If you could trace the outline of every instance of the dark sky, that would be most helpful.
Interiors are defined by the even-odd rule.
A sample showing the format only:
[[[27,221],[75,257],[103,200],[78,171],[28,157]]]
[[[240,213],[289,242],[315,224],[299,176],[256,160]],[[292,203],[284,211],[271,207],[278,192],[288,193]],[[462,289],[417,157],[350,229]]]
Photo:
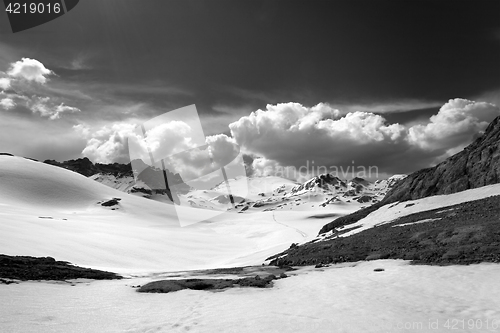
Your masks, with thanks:
[[[334,159],[325,163],[349,164],[372,154],[384,157],[372,148],[385,149],[398,164],[384,172],[406,172],[435,163],[470,142],[499,111],[488,106],[450,99],[460,98],[500,105],[500,1],[343,0],[339,1],[313,0],[262,1],[248,0],[148,0],[83,0],[64,16],[40,26],[13,34],[4,11],[0,15],[0,81],[0,115],[0,150],[41,159],[48,158],[62,160],[93,154],[95,161],[123,161],[126,134],[130,126],[183,106],[196,104],[205,134],[230,133],[228,125],[258,109],[270,111],[259,119],[287,126],[290,113],[306,128],[313,121],[328,120],[329,107],[341,109],[337,118],[354,111],[372,112],[383,116],[383,120],[366,115],[343,119],[318,130],[318,139],[325,139],[324,147],[330,147],[358,132],[341,150],[327,153]],[[289,132],[277,132],[267,138],[277,146],[250,134],[268,127],[254,126],[248,122],[236,125],[243,148],[282,163],[300,164],[299,157],[314,149],[301,142],[287,146],[299,136],[288,138]],[[433,118],[444,104],[448,108],[438,118]],[[33,62],[37,79],[29,76]],[[309,109],[319,103],[327,103],[315,110]],[[406,126],[386,128],[385,123]],[[349,157],[339,162],[339,153]],[[412,161],[401,156],[412,153]],[[303,104],[303,109],[290,102]],[[17,136],[24,131],[31,135]]]
[[[310,105],[320,102],[340,103],[344,102],[369,103],[403,99],[445,101],[450,98],[473,96],[500,86],[500,1],[387,1],[381,0],[359,1],[296,1],[246,1],[176,1],[84,0],[66,16],[37,28],[12,35],[2,23],[1,41],[18,50],[29,50],[32,57],[40,61],[66,79],[140,85],[172,86],[188,93],[176,95],[174,101],[159,90],[153,93],[126,90],[112,92],[159,105],[183,105],[196,103],[202,112],[217,112],[213,108],[218,105],[231,106],[262,107],[269,103],[293,101]],[[67,60],[81,57],[83,69],[65,69]]]

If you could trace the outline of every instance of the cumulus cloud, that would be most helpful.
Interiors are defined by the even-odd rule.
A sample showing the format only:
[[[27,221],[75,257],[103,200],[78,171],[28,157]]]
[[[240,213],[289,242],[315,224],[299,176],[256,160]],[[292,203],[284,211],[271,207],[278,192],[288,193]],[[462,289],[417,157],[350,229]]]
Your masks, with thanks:
[[[153,161],[157,160],[191,150],[199,146],[194,143],[192,138],[193,134],[190,126],[184,122],[180,121],[170,121],[155,127],[143,133],[141,128],[135,124],[127,123],[117,123],[103,126],[99,128],[91,128],[82,124],[72,127],[88,140],[87,145],[82,154],[97,162],[104,163],[110,163],[118,161],[128,163],[132,159],[141,159],[149,163],[150,159],[150,152],[153,157]],[[129,142],[134,146],[131,150],[132,156],[129,155]],[[179,155],[179,158],[190,158],[186,155]]]
[[[33,113],[54,120],[60,118],[63,113],[71,113],[80,112],[79,108],[65,104],[65,99],[61,97],[52,95],[50,96],[39,96],[47,94],[46,88],[41,86],[47,82],[47,76],[55,74],[40,62],[34,59],[24,58],[21,60],[10,64],[10,69],[5,73],[0,71],[0,75],[5,76],[0,78],[0,107],[6,110],[16,109],[21,114],[26,114],[27,109]],[[32,81],[42,85],[33,85],[26,83]],[[6,90],[12,88],[12,91],[8,92]]]
[[[0,89],[6,90],[10,88],[11,87],[10,80],[9,78],[0,78]]]
[[[134,135],[135,125],[129,124],[121,123],[104,126],[96,130],[93,130],[89,127],[82,124],[76,125],[73,127],[81,136],[87,140],[86,147],[82,150],[82,155],[85,156],[98,163],[114,163],[112,162],[126,163],[130,162],[127,143],[127,136]]]
[[[219,167],[225,166],[233,160],[240,152],[239,147],[234,139],[224,134],[219,134],[217,135],[213,135],[206,138],[207,143],[210,155],[214,163]]]
[[[381,115],[358,111],[345,114],[327,104],[319,104],[310,108],[293,102],[267,106],[266,110],[258,110],[230,124],[231,136],[220,134],[207,137],[204,147],[199,147],[200,142],[192,139],[195,134],[189,124],[182,121],[170,121],[155,127],[147,132],[145,141],[138,127],[128,124],[115,124],[93,129],[80,125],[75,127],[88,141],[82,153],[97,162],[105,163],[116,162],[129,162],[131,157],[128,153],[127,139],[131,139],[139,152],[138,157],[147,161],[151,152],[157,160],[170,156],[166,163],[171,170],[180,173],[185,179],[193,179],[235,160],[235,156],[251,155],[252,172],[257,176],[274,175],[300,180],[320,172],[348,173],[360,171],[359,166],[376,173],[371,176],[410,172],[428,166],[462,148],[483,130],[494,117],[500,115],[500,109],[492,104],[461,99],[452,99],[442,106],[437,114],[431,117],[427,123],[409,125],[391,124]]]
[[[485,129],[489,122],[499,114],[499,109],[495,105],[484,102],[474,102],[469,100],[456,98],[451,100],[440,108],[439,113],[431,117],[429,123],[416,125],[408,129],[408,139],[411,144],[426,150],[452,149],[456,147],[462,148],[469,142],[471,137]]]
[[[22,58],[22,60],[12,63],[7,73],[10,76],[14,78],[23,79],[28,81],[32,81],[37,82],[44,85],[47,81],[47,76],[55,74],[54,72],[46,68],[42,63],[37,60],[28,58]]]
[[[157,126],[146,132],[146,137],[145,142],[153,154],[153,155],[161,157],[178,153],[197,147],[193,142],[193,138],[194,134],[192,128],[184,122],[180,121],[170,121],[168,122]]]
[[[285,103],[287,104],[268,105],[266,110],[259,110],[229,125],[232,135],[236,140],[247,152],[273,160],[284,166],[300,167],[308,161],[313,161],[317,164],[335,165],[359,157],[359,152],[370,145],[374,148],[387,150],[392,148],[387,143],[392,145],[404,144],[404,126],[396,124],[387,125],[382,116],[370,113],[356,112],[341,116],[339,110],[335,110],[326,104],[319,104],[311,108],[306,107],[296,103]]]
[[[15,107],[16,105],[12,98],[5,98],[0,100],[0,105],[3,109],[8,110],[9,110]]]
[[[483,130],[492,119],[500,114],[500,109],[492,104],[461,99],[453,99],[441,107],[440,111],[425,124],[419,124],[408,127],[400,124],[388,124],[383,116],[367,112],[351,112],[344,115],[338,110],[333,110],[328,104],[322,104],[309,108],[296,103],[287,103],[267,106],[266,110],[259,110],[229,125],[232,135],[245,152],[264,157],[253,162],[256,174],[271,173],[275,170],[283,171],[283,167],[288,166],[296,168],[307,166],[307,168],[325,166],[336,169],[352,166],[376,167],[379,173],[410,172],[429,165],[462,148],[471,141],[474,135]]]
[[[128,163],[132,160],[140,159],[149,164],[153,163],[157,167],[164,166],[172,172],[180,174],[185,181],[192,180],[211,173],[232,162],[239,155],[239,149],[234,139],[222,134],[207,137],[203,145],[199,147],[199,142],[193,139],[196,135],[188,124],[182,121],[171,121],[152,128],[143,135],[141,127],[134,124],[118,123],[101,127],[96,129],[80,124],[73,127],[79,134],[87,140],[87,144],[81,153],[94,161],[101,163],[111,163],[115,162]]]

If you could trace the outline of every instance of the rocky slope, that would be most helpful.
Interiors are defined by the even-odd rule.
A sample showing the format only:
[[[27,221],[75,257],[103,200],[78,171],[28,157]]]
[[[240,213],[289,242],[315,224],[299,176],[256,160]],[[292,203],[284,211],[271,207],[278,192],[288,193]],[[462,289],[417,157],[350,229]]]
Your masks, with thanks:
[[[440,194],[449,194],[500,182],[500,117],[496,117],[488,126],[484,134],[460,152],[433,167],[420,170],[411,174],[407,177],[398,181],[387,194],[382,201],[349,215],[337,219],[323,226],[319,233],[325,233],[341,226],[354,223],[384,205],[399,201],[413,200]]]
[[[44,163],[49,164],[67,169],[81,174],[87,177],[100,173],[101,174],[111,174],[115,176],[133,176],[132,171],[131,164],[121,164],[117,163],[109,164],[92,163],[87,157],[74,160],[71,160],[60,162],[53,160],[45,160]]]
[[[269,258],[270,265],[283,266],[314,265],[318,267],[333,263],[383,259],[397,259],[412,260],[413,263],[446,265],[451,264],[470,264],[484,262],[500,263],[500,228],[498,223],[500,214],[500,196],[494,196],[486,198],[436,209],[414,213],[373,228],[345,237],[340,234],[322,241],[317,240],[298,246],[294,243],[288,250]]]

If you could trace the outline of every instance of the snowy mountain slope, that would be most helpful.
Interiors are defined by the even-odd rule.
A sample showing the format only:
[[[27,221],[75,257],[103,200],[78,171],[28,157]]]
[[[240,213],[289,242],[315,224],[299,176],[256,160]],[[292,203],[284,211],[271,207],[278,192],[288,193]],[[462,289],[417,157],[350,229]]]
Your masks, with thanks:
[[[396,181],[405,177],[404,175],[397,175],[385,180],[378,180],[373,183],[358,177],[349,181],[340,179],[329,174],[320,175],[300,184],[284,178],[274,176],[256,177],[243,177],[228,180],[228,184],[222,182],[210,190],[197,190],[186,185],[181,188],[176,185],[176,191],[153,189],[149,183],[140,179],[136,180],[133,176],[131,166],[117,163],[107,165],[101,164],[94,164],[86,158],[61,162],[47,160],[43,162],[82,174],[95,181],[123,192],[165,203],[172,203],[170,199],[171,194],[176,203],[189,207],[221,211],[255,212],[277,210],[288,210],[301,211],[314,209],[325,210],[336,210],[337,206],[347,204],[352,205],[354,210],[365,207],[381,200]],[[230,186],[232,196],[235,204],[232,204],[228,192],[227,185]],[[175,179],[182,182],[179,175],[171,175]],[[177,192],[182,189],[182,193]]]
[[[157,271],[169,271],[228,266],[242,264],[260,264],[269,255],[285,249],[292,243],[314,238],[316,231],[324,222],[320,219],[308,219],[313,213],[306,212],[291,219],[285,218],[271,212],[262,212],[250,215],[230,213],[214,216],[205,222],[196,223],[188,227],[180,227],[174,206],[161,203],[120,192],[71,171],[18,157],[0,156],[0,253],[13,255],[50,256],[79,265],[123,273],[136,273]],[[213,216],[209,211],[185,207],[185,211],[195,221]],[[108,208],[100,205],[114,198],[122,199]],[[353,210],[344,209],[341,213],[346,214]]]
[[[406,175],[396,175],[384,180],[378,180],[373,183],[364,179],[357,177],[349,181],[340,179],[330,174],[324,174],[312,178],[302,184],[276,176],[252,177],[242,177],[222,182],[210,190],[200,190],[192,189],[188,192],[183,194],[177,193],[181,205],[191,207],[211,210],[234,211],[249,213],[263,211],[286,210],[301,211],[314,209],[323,210],[335,210],[340,205],[352,205],[355,210],[380,201],[399,179],[403,179]],[[98,182],[122,191],[162,202],[169,202],[165,195],[152,193],[150,187],[140,180],[135,184],[133,176],[127,175],[103,174],[99,173],[88,177]],[[230,187],[235,205],[231,203],[228,193],[227,185]]]
[[[270,194],[276,187],[285,186],[292,187],[297,184],[290,180],[279,177],[269,176],[264,177],[241,177],[234,179],[229,179],[227,183],[223,182],[208,190],[193,190],[183,195],[179,195],[180,200],[183,205],[205,209],[220,210],[231,210],[234,208],[229,197],[227,185],[229,185],[231,193],[233,198],[233,202],[239,207],[248,205],[265,196]]]
[[[133,188],[140,188],[150,190],[150,188],[143,182],[139,180],[136,182],[133,176],[127,175],[128,176],[117,177],[111,174],[102,174],[98,173],[91,176],[88,178],[97,182],[120,191],[122,192],[131,193]]]
[[[500,195],[500,184],[486,186],[446,195],[439,195],[430,197],[391,204],[386,204],[355,223],[344,226],[335,230],[335,232],[340,232],[347,229],[355,228],[354,230],[341,234],[340,237],[347,237],[365,230],[391,222],[401,217],[416,213],[450,206],[471,201],[485,198],[497,195]],[[324,236],[328,236],[327,232]],[[330,230],[329,234],[333,233]]]
[[[270,192],[259,193],[258,197],[254,200],[247,200],[236,205],[236,210],[247,213],[252,212],[261,211],[291,210],[296,211],[316,209],[317,210],[335,210],[340,206],[352,206],[354,210],[371,205],[382,200],[385,195],[399,179],[403,179],[406,175],[397,175],[385,180],[377,180],[374,184],[361,178],[356,178],[348,182],[330,174],[323,174],[312,178],[302,184],[284,184],[276,188]]]
[[[297,183],[287,179],[275,176],[265,176],[263,177],[243,177],[235,179],[229,179],[228,184],[231,189],[231,193],[236,196],[244,197],[250,200],[255,200],[260,198],[262,194],[267,194],[281,186],[295,186]],[[226,183],[222,183],[211,189],[215,191],[226,191]]]

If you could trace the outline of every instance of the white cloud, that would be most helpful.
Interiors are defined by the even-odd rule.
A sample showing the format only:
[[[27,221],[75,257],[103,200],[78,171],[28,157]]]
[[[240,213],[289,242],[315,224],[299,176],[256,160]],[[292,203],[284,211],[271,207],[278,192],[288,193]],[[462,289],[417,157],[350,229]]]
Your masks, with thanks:
[[[170,122],[162,124],[153,128],[146,133],[146,142],[154,155],[160,158],[187,150],[196,147],[192,142],[192,138],[193,134],[190,126],[184,122],[180,121],[170,121]]]
[[[11,87],[10,80],[9,78],[0,78],[0,89],[6,90],[10,88]]]
[[[397,144],[403,142],[402,135],[405,128],[401,125],[386,125],[383,116],[362,112],[349,113],[341,118],[339,111],[332,109],[329,105],[321,104],[308,108],[296,103],[286,103],[288,104],[268,105],[266,110],[259,110],[229,125],[232,134],[238,144],[242,146],[245,151],[277,161],[282,165],[299,167],[309,160],[313,160],[317,163],[322,164],[338,163],[344,160],[350,161],[358,156],[357,152],[370,145],[374,148],[383,148],[386,143]]]
[[[22,114],[28,109],[35,113],[37,113],[52,120],[60,118],[62,113],[71,113],[80,112],[79,108],[64,104],[65,99],[57,96],[38,96],[41,94],[45,95],[47,93],[46,88],[39,85],[34,85],[26,84],[26,81],[33,81],[42,84],[47,83],[47,76],[55,74],[51,70],[47,69],[42,63],[34,59],[26,58],[22,58],[22,60],[10,64],[10,68],[6,73],[0,72],[2,76],[6,75],[10,76],[0,78],[0,95],[0,106],[4,109],[9,110],[19,106],[22,108],[15,108]],[[17,93],[9,93],[3,91],[12,87]]]
[[[150,163],[149,151],[153,156],[156,165],[162,158],[168,170],[180,174],[185,181],[195,179],[219,169],[234,160],[240,153],[234,139],[222,134],[207,137],[205,146],[200,147],[192,138],[193,134],[190,126],[182,121],[171,121],[155,127],[147,131],[145,140],[140,128],[133,124],[123,123],[117,123],[94,129],[81,124],[73,126],[74,130],[87,140],[86,146],[81,153],[95,162],[104,163],[111,163],[116,162],[127,163],[135,159],[141,159],[147,163]],[[134,148],[129,154],[129,145]]]
[[[45,117],[49,117],[51,120],[58,119],[62,113],[68,113],[81,112],[78,108],[65,105],[62,103],[58,105],[54,105],[54,104],[50,102],[50,97],[37,97],[35,96],[28,102],[30,110],[34,113],[38,112],[41,116]]]
[[[266,158],[253,161],[255,173],[270,172],[278,166],[292,166],[296,168],[307,165],[334,167],[361,166],[374,166],[382,173],[408,172],[431,165],[435,161],[461,149],[479,132],[485,129],[489,122],[500,113],[500,109],[491,104],[460,99],[454,99],[442,106],[438,114],[430,118],[429,124],[419,124],[409,127],[399,124],[388,124],[383,116],[367,112],[351,112],[341,117],[341,111],[331,109],[330,105],[322,104],[309,108],[296,103],[287,103],[267,106],[266,110],[259,110],[229,125],[232,135],[245,152]]]
[[[492,104],[484,102],[476,102],[464,99],[451,99],[441,107],[439,113],[431,117],[429,123],[424,125],[416,125],[409,128],[408,140],[411,144],[427,150],[448,149],[456,150],[462,148],[470,142],[470,138],[477,133],[485,129],[491,120],[500,114],[499,108]]]
[[[230,162],[238,155],[240,151],[238,146],[233,138],[231,138],[224,134],[218,134],[206,138],[206,141],[209,146],[209,150],[211,157],[216,164],[220,167],[224,166]]]
[[[409,99],[404,99],[395,101],[382,103],[350,104],[338,104],[338,108],[346,113],[351,112],[360,111],[376,113],[390,113],[397,112],[395,113],[412,111],[422,109],[435,108],[439,107],[443,104],[438,102],[432,101],[417,100]]]
[[[159,160],[167,156],[191,149],[197,147],[191,142],[190,135],[191,129],[186,123],[179,121],[172,121],[153,128],[146,133],[146,140],[137,124],[125,123],[116,123],[103,126],[99,128],[91,128],[81,124],[72,126],[79,134],[87,140],[87,144],[82,153],[85,156],[96,162],[103,163],[111,163],[115,162],[130,163],[128,140],[133,140],[133,144],[138,149],[134,149],[132,159],[139,158],[149,162],[149,151],[153,154],[155,160]]]
[[[7,74],[12,77],[22,79],[29,81],[33,81],[37,82],[41,84],[45,84],[47,80],[47,76],[55,74],[54,72],[46,68],[42,63],[37,60],[28,58],[22,58],[22,60],[16,62],[11,64]]]
[[[12,100],[14,99],[9,98],[5,98],[0,100],[0,105],[3,109],[8,110],[9,110],[15,107],[16,105],[16,103]]]
[[[292,179],[302,179],[315,174],[315,170],[334,167],[338,170],[362,166],[375,167],[380,174],[408,172],[429,166],[437,160],[461,149],[483,130],[492,119],[500,114],[500,109],[491,104],[454,98],[441,107],[438,114],[430,118],[428,123],[409,126],[388,123],[382,115],[358,111],[345,114],[324,103],[309,108],[293,102],[267,106],[266,110],[258,110],[230,124],[232,137],[222,134],[206,137],[207,149],[194,149],[197,145],[191,139],[191,129],[187,123],[174,121],[157,126],[148,132],[146,140],[138,143],[140,149],[147,152],[146,145],[157,159],[175,155],[171,160],[172,171],[177,172],[187,179],[194,179],[230,162],[241,151],[259,157],[252,161],[254,175],[276,175]],[[74,126],[88,141],[82,153],[97,162],[105,163],[116,162],[129,163],[127,137],[142,139],[142,133],[137,131],[134,125],[121,123],[91,129],[82,125]],[[149,157],[147,153],[140,157],[147,161]]]
[[[126,163],[130,162],[128,155],[127,137],[134,134],[135,125],[131,124],[121,123],[101,127],[100,129],[94,130],[91,129],[87,126],[80,124],[73,127],[77,132],[81,134],[83,138],[87,139],[86,147],[83,149],[82,154],[95,162],[102,163],[110,163],[115,162]]]

